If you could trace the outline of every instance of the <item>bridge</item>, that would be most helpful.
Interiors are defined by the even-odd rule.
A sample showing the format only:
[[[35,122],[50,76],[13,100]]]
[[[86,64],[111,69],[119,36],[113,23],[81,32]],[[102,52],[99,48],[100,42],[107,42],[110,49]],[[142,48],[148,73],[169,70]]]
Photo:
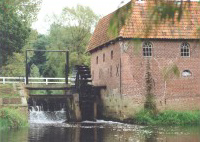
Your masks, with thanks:
[[[55,78],[39,77],[41,78],[37,77],[29,77],[29,84],[47,84],[45,85],[54,84],[63,84],[67,83],[64,81],[67,79],[63,78]],[[0,84],[11,84],[22,83],[26,84],[26,77],[0,77]],[[68,78],[69,84],[74,84],[75,80],[74,78]]]

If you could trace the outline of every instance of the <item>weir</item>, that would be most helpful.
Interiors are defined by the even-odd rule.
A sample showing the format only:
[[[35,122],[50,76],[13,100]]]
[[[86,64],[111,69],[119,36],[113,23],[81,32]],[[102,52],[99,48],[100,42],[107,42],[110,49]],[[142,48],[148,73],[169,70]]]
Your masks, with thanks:
[[[48,85],[42,86],[26,85],[26,87],[28,94],[29,98],[28,99],[28,106],[30,114],[30,121],[33,122],[53,122],[51,121],[58,122],[62,122],[66,121],[71,122],[78,122],[87,120],[94,121],[96,120],[97,116],[97,97],[100,93],[100,89],[92,85],[91,84],[91,78],[90,71],[89,67],[81,65],[76,65],[73,73],[75,82],[74,85]],[[32,94],[29,92],[33,90],[48,90],[46,91],[55,90],[61,90],[65,93],[61,94]]]

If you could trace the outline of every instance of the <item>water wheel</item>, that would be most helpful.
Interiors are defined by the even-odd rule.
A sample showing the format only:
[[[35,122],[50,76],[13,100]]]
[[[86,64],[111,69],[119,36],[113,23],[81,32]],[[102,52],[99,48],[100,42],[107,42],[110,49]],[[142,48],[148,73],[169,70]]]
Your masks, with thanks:
[[[76,65],[75,68],[74,73],[76,74],[75,83],[75,90],[79,95],[79,100],[81,112],[82,118],[82,120],[94,120],[94,109],[95,95],[93,86],[91,84],[92,80],[91,79],[90,68],[88,66],[80,65]]]
[[[80,65],[76,65],[75,68],[76,75],[75,84],[75,90],[76,88],[77,92],[79,92],[83,89],[82,88],[88,87],[86,86],[90,86],[92,85],[88,83],[92,82],[91,78],[90,69],[88,66]]]

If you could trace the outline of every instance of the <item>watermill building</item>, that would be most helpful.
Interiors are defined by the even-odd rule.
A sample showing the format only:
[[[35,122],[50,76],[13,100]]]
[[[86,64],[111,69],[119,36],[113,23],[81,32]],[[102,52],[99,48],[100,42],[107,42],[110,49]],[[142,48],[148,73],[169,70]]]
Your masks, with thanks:
[[[111,21],[116,13],[121,11],[120,9],[104,17],[99,21],[97,25],[88,47],[88,52],[91,53],[91,72],[94,86],[107,86],[106,90],[102,91],[101,96],[101,102],[103,113],[108,116],[111,115],[121,118],[127,118],[144,107],[146,88],[145,76],[147,71],[147,62],[149,64],[153,82],[153,92],[158,110],[174,109],[177,110],[193,110],[200,109],[200,45],[199,41],[200,11],[200,6],[198,2],[191,1],[189,5],[188,1],[183,3],[188,4],[180,20],[177,19],[177,13],[175,14],[175,18],[162,20],[156,23],[150,14],[155,3],[151,2],[139,1],[134,0],[121,8],[122,9],[132,5],[132,9],[129,9],[126,14],[130,13],[129,17],[126,19],[125,24],[121,24],[117,35],[109,35],[109,28]],[[174,69],[174,74],[169,71]]]

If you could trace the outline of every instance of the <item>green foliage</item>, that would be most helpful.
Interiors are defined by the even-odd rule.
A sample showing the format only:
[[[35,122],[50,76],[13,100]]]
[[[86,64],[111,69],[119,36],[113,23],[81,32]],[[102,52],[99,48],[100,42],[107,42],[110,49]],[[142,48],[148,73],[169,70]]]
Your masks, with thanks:
[[[15,6],[16,11],[23,20],[27,22],[30,27],[32,23],[37,20],[37,15],[40,9],[40,6],[42,2],[42,0],[11,0],[14,1],[13,4],[14,8]]]
[[[49,43],[49,44],[46,49],[51,50],[69,50],[70,53],[69,66],[71,70],[73,66],[77,64],[82,64],[89,65],[90,61],[89,60],[90,58],[88,54],[86,54],[86,48],[89,42],[89,40],[92,34],[91,34],[98,19],[98,16],[88,7],[86,7],[79,5],[77,7],[73,8],[67,8],[69,7],[64,8],[62,13],[61,15],[56,17],[55,21],[51,26],[50,29],[48,37]],[[45,69],[43,72],[43,76],[53,77],[56,76],[63,77],[65,73],[65,60],[66,56],[65,53],[47,53],[46,56],[47,61],[45,65]],[[56,21],[58,18],[60,20]]]
[[[30,60],[29,64],[32,66],[33,64],[37,66],[39,70],[39,73],[42,75],[45,69],[45,64],[47,60],[46,57],[46,52],[35,52],[31,53],[34,55],[30,58]],[[49,43],[48,37],[44,35],[38,35],[35,41],[33,42],[32,47],[33,49],[42,50],[46,50],[47,47]]]
[[[149,60],[147,60],[146,73],[145,79],[146,83],[146,100],[144,104],[144,108],[150,112],[155,115],[157,112],[156,104],[155,102],[155,98],[153,92],[153,86],[154,88],[153,83],[154,82],[150,71],[150,65]]]
[[[148,4],[148,12],[146,16],[150,17],[149,18],[148,22],[146,24],[145,36],[148,37],[149,34],[152,29],[153,25],[157,26],[161,23],[164,22],[168,21],[167,20],[172,22],[173,25],[176,20],[179,22],[180,22],[181,18],[187,13],[187,9],[190,8],[190,0],[186,2],[182,1],[183,0],[175,2],[176,1],[157,0],[149,1],[151,0],[145,2]],[[134,9],[133,0],[130,0],[132,1],[121,8],[120,8],[115,12],[114,13],[110,21],[110,22],[108,30],[108,36],[111,38],[115,38],[118,36],[121,29],[129,19],[131,16],[132,9]],[[153,5],[152,6],[152,1],[155,4]]]
[[[0,111],[0,128],[16,128],[23,127],[28,125],[28,122],[26,116],[20,113],[18,109],[10,108],[1,108]]]
[[[94,13],[89,7],[80,5],[75,6],[77,7],[70,8],[68,7],[64,8],[61,16],[62,20],[61,23],[64,25],[69,25],[69,27],[80,27],[83,29],[81,30],[91,31],[94,27],[99,18],[99,16]],[[80,32],[79,30],[80,34],[82,34],[81,31]]]
[[[0,44],[1,42],[0,47],[2,54],[2,60],[3,60],[2,64],[6,65],[5,64],[8,58],[8,57],[13,55],[13,52],[20,52],[20,51],[25,44],[25,42],[29,35],[30,31],[30,29],[25,22],[20,19],[18,15],[14,13],[6,13],[4,14],[0,14]]]
[[[165,81],[166,81],[170,78],[174,76],[177,77],[181,76],[180,75],[180,72],[176,64],[171,64],[168,66],[164,67],[163,72],[163,76]]]
[[[23,54],[17,53],[13,53],[13,56],[11,56],[8,58],[7,65],[3,66],[2,71],[2,75],[5,76],[24,76],[25,72],[24,58]]]
[[[15,13],[24,21],[26,21],[26,24],[27,22],[30,27],[31,25],[31,23],[36,20],[37,14],[38,13],[40,9],[40,5],[42,1],[43,0],[1,0],[0,3],[0,12],[1,14],[10,13]]]
[[[142,110],[136,114],[134,118],[134,120],[136,124],[151,125],[200,125],[200,111],[191,111],[179,112],[171,110],[169,110],[159,113],[156,115],[154,115],[150,112],[146,110]]]
[[[155,124],[154,123],[154,121],[152,113],[146,110],[142,110],[136,114],[134,118],[136,124],[149,125]]]
[[[107,33],[110,38],[116,38],[119,34],[119,32],[121,29],[125,24],[130,17],[132,12],[132,4],[131,2],[126,5],[120,8],[116,11],[114,13],[110,21],[110,23],[108,29],[108,33]]]
[[[153,17],[158,17],[154,19],[156,19],[159,20],[154,22],[162,21],[171,20],[173,24],[176,19],[179,21],[180,21],[183,16],[184,13],[183,12],[186,8],[190,6],[190,4],[185,2],[185,3],[182,1],[176,2],[172,1],[158,0],[160,1],[155,0],[155,6],[153,8],[153,13],[151,18],[153,19]]]
[[[15,53],[21,53],[22,57],[23,56],[22,49],[28,43],[30,43],[30,41],[26,42],[29,37],[31,29],[31,24],[36,18],[38,10],[39,12],[39,8],[41,1],[42,0],[1,0],[0,3],[0,44],[0,74],[2,73],[2,69],[3,70],[5,74],[6,71],[4,67],[4,71],[1,66],[6,66],[6,68],[12,68],[12,69],[16,67],[14,64],[10,65],[10,58],[16,58],[10,56],[17,56],[12,54]],[[13,75],[18,76],[22,76],[22,72],[21,72],[20,68],[23,69],[20,65],[17,70],[20,70],[19,73],[14,71],[10,71],[12,76]]]
[[[32,64],[30,68],[30,77],[40,77],[40,75],[39,68],[34,64]]]

